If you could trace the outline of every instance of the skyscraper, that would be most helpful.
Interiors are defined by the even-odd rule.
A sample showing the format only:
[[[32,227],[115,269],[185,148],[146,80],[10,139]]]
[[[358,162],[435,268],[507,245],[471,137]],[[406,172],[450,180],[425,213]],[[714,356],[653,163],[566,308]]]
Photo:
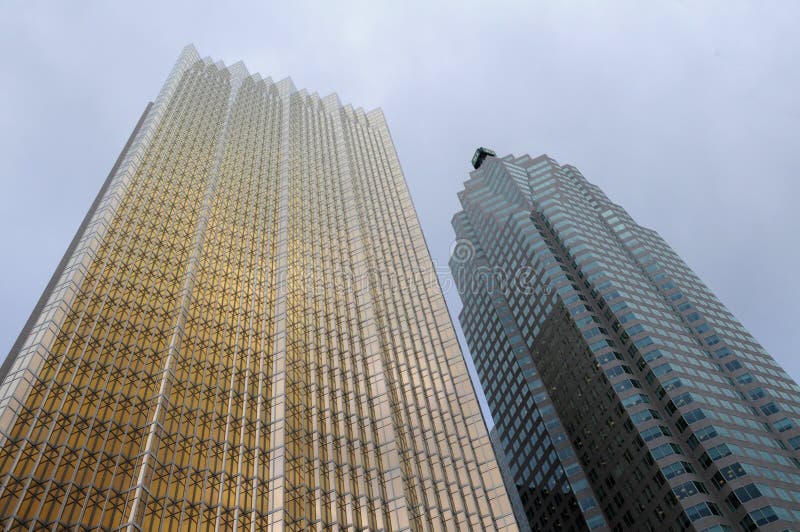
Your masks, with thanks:
[[[0,521],[5,529],[65,527],[138,530],[233,529],[247,530],[366,529],[402,530],[517,529],[480,411],[382,113],[342,106],[335,94],[324,98],[295,89],[289,78],[277,83],[249,74],[241,62],[230,66],[200,58],[193,47],[185,48],[155,102],[149,104],[1,371],[0,405]]]
[[[532,529],[695,530],[709,531],[796,529],[800,514],[800,389],[656,232],[639,225],[572,166],[559,164],[548,156],[496,157],[490,150],[480,149],[473,160],[475,168],[459,196],[463,210],[453,218],[457,239],[450,262],[463,304],[460,320],[496,425],[495,429]]]

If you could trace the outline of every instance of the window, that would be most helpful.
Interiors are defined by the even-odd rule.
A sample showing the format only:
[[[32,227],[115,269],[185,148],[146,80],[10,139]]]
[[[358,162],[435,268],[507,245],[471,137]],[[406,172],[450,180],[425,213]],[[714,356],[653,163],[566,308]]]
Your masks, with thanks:
[[[722,444],[711,448],[706,452],[701,455],[699,459],[704,468],[707,468],[712,462],[729,455],[733,453],[732,452],[727,444]]]
[[[737,509],[741,504],[748,501],[762,496],[762,493],[756,484],[752,483],[735,490],[726,497],[726,501],[731,508],[733,510]]]
[[[727,347],[723,347],[721,348],[716,350],[715,353],[716,357],[721,359],[732,354],[731,350]]]
[[[647,409],[636,413],[631,416],[631,419],[634,423],[639,424],[647,420],[652,419],[660,419],[660,416],[657,411],[651,409]]]
[[[686,392],[679,395],[667,404],[667,409],[672,415],[677,407],[681,407],[691,403],[694,401],[693,397],[690,392]]]
[[[597,515],[588,519],[587,523],[590,529],[595,529],[606,526],[604,520],[602,516]]]
[[[654,342],[651,337],[647,336],[645,336],[640,339],[633,342],[636,347],[636,348],[641,349],[648,346],[653,344]]]
[[[750,513],[742,522],[743,523],[748,520],[758,526],[762,526],[779,519],[783,519],[789,521],[793,520],[789,513],[782,508],[778,507],[765,506]],[[752,527],[743,525],[746,530],[752,530],[756,527]]]
[[[759,387],[753,389],[748,392],[750,397],[754,401],[764,397],[766,395],[763,389]]]
[[[725,366],[729,371],[735,371],[741,368],[743,368],[742,367],[741,363],[737,360],[733,360],[733,361],[726,363]]]
[[[662,365],[657,367],[653,369],[653,373],[657,376],[660,376],[673,371],[673,368],[668,364],[664,364]]]
[[[761,411],[766,415],[771,415],[776,413],[780,411],[779,408],[773,403],[771,402],[761,407]]]
[[[688,481],[673,488],[673,493],[681,500],[688,497],[695,495],[699,493],[709,493],[705,487],[701,482],[693,481]]]
[[[653,427],[646,430],[641,433],[641,437],[646,441],[650,441],[659,437],[666,436],[670,436],[671,434],[668,428],[660,425]]]
[[[614,495],[613,499],[617,507],[618,508],[622,508],[624,504],[625,500],[622,494],[618,493]]]
[[[706,418],[706,416],[702,409],[698,408],[691,411],[683,416],[686,422],[690,424],[700,420]]]
[[[653,362],[653,361],[663,357],[663,353],[659,350],[655,349],[643,355],[644,359],[648,362]]]
[[[625,407],[631,407],[640,404],[648,404],[651,402],[646,395],[640,394],[635,394],[626,398],[622,402]]]
[[[597,357],[600,364],[605,364],[613,360],[625,360],[620,353],[616,352],[611,352],[603,354]]]
[[[621,381],[614,385],[614,389],[618,392],[622,392],[629,389],[634,388],[641,388],[639,382],[635,379],[626,379]]]
[[[663,385],[663,389],[668,391],[683,386],[683,383],[680,377],[676,377],[671,379],[664,382]]]
[[[691,521],[695,521],[712,515],[721,515],[718,507],[714,503],[708,502],[702,502],[698,504],[690,507],[685,510],[686,517]]]
[[[667,479],[671,479],[678,476],[688,473],[694,473],[694,469],[688,462],[678,461],[662,468],[661,469],[662,473]]]
[[[787,417],[782,419],[774,422],[773,424],[778,432],[783,432],[792,428],[793,426],[792,422]]]
[[[605,371],[606,376],[610,379],[614,377],[619,376],[625,374],[632,374],[632,372],[628,366],[624,364],[620,364],[622,365],[615,366]]]
[[[623,516],[623,520],[629,527],[633,525],[635,521],[630,512],[631,511],[626,511],[626,512]]]
[[[644,326],[641,324],[637,324],[628,328],[627,329],[627,333],[631,336],[633,336],[640,333],[644,331]]]
[[[694,434],[699,441],[705,441],[717,436],[718,434],[714,426],[710,425],[697,430]]]
[[[665,443],[653,449],[651,453],[655,459],[660,459],[673,454],[683,454],[681,448],[677,444],[671,443]]]
[[[729,481],[748,474],[742,465],[738,462],[722,468],[721,467],[719,472],[715,474],[713,478],[716,485],[720,487],[724,485]]]
[[[593,497],[588,497],[580,499],[579,504],[581,508],[584,512],[596,507],[597,506],[596,501]]]

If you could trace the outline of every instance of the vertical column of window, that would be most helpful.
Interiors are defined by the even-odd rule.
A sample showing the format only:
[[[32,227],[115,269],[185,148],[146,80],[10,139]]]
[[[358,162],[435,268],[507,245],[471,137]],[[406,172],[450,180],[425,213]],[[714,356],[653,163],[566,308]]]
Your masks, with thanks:
[[[224,340],[224,358],[218,361],[216,371],[221,392],[216,401],[225,413],[222,438],[214,447],[222,450],[223,457],[218,470],[213,472],[221,492],[232,494],[231,498],[218,505],[215,520],[221,526],[246,526],[254,515],[246,503],[253,498],[247,495],[253,474],[245,470],[245,457],[253,451],[245,447],[245,441],[250,439],[248,434],[253,428],[250,419],[255,408],[253,386],[253,351],[249,345],[253,340],[253,295],[258,290],[252,283],[259,260],[252,255],[259,252],[252,247],[260,226],[258,214],[260,210],[258,187],[270,184],[270,179],[254,180],[252,176],[261,173],[253,166],[265,150],[257,138],[267,131],[262,110],[258,104],[262,97],[259,87],[249,75],[238,93],[226,137],[226,146],[214,203],[209,222],[210,253],[205,257],[204,282],[206,300],[197,302],[197,317],[204,315],[203,310],[218,305],[216,331]],[[253,129],[255,120],[260,127],[257,135]]]
[[[337,115],[348,120],[351,137],[350,152],[344,151],[342,155],[348,177],[343,183],[342,195],[350,205],[344,210],[353,214],[347,217],[345,228],[353,246],[352,256],[359,258],[351,271],[358,284],[352,305],[362,314],[359,336],[366,340],[360,344],[358,360],[354,360],[354,370],[360,378],[360,394],[375,393],[376,401],[372,409],[366,404],[359,405],[359,411],[367,413],[365,424],[374,438],[374,453],[366,447],[361,448],[360,458],[364,472],[363,504],[368,506],[375,499],[376,511],[369,517],[376,526],[392,526],[391,523],[403,523],[418,518],[418,493],[408,491],[402,482],[403,470],[395,465],[402,452],[394,440],[400,436],[397,428],[392,422],[391,397],[378,391],[374,384],[383,382],[382,391],[389,392],[387,369],[381,355],[387,347],[382,342],[381,331],[385,324],[381,319],[377,310],[381,303],[379,290],[373,284],[388,281],[381,275],[375,276],[376,272],[397,271],[384,264],[372,271],[365,253],[371,240],[364,229],[369,225],[377,226],[379,231],[388,231],[376,213],[384,208],[385,198],[362,197],[362,169],[374,166],[374,155],[362,130],[364,118],[360,112]],[[393,499],[405,497],[406,511],[393,512]],[[389,449],[376,472],[371,471],[376,457],[381,454],[381,449]],[[382,493],[371,485],[378,478],[390,488]],[[342,130],[342,147],[347,149],[346,139]],[[381,177],[372,170],[372,179]]]
[[[321,481],[320,516],[323,526],[346,522],[346,513],[338,511],[348,495],[338,492],[337,479],[346,465],[343,461],[341,449],[347,449],[347,421],[345,417],[346,407],[343,391],[353,379],[351,375],[351,326],[347,317],[352,305],[348,298],[349,293],[341,289],[346,285],[335,276],[349,264],[349,254],[336,243],[347,241],[343,234],[343,209],[338,202],[342,189],[343,176],[336,162],[338,155],[336,145],[339,140],[331,124],[340,104],[335,95],[330,95],[324,108],[331,114],[325,116],[327,136],[326,149],[323,154],[324,163],[330,175],[326,181],[318,183],[319,206],[324,217],[321,228],[324,233],[326,225],[331,233],[321,237],[320,257],[324,270],[324,301],[319,302],[323,315],[318,322],[327,324],[326,329],[317,329],[320,348],[326,351],[321,353],[318,397],[316,402],[322,408],[318,422],[322,444],[319,448],[321,469],[319,473]]]
[[[343,477],[349,477],[349,456],[347,449],[350,444],[348,427],[349,423],[348,410],[350,405],[347,392],[353,379],[354,367],[357,364],[354,353],[361,351],[357,306],[351,291],[357,281],[348,276],[346,290],[334,307],[336,314],[336,325],[333,330],[345,332],[338,334],[339,344],[338,370],[335,377],[336,389],[342,391],[334,404],[337,414],[334,425],[334,439],[336,443],[332,453],[336,464],[336,487],[335,496],[337,523],[342,524],[348,522],[347,508],[352,508],[352,499],[348,489],[344,489]],[[342,195],[343,181],[337,184],[338,188],[335,192],[338,201],[337,205],[338,219],[336,223],[338,240],[344,244],[336,248],[345,251],[342,260],[343,267],[350,276],[356,251],[351,248],[352,243],[347,232],[347,217],[352,215],[352,205],[345,204]],[[383,510],[380,505],[375,510]]]
[[[181,359],[181,346],[185,333],[185,325],[188,317],[192,291],[195,283],[208,221],[208,215],[216,188],[219,167],[224,151],[224,130],[230,119],[234,91],[230,85],[230,73],[212,64],[197,74],[203,78],[204,89],[215,99],[218,115],[209,122],[211,136],[214,148],[209,151],[213,154],[213,161],[205,177],[202,198],[197,198],[197,211],[192,213],[193,231],[185,236],[192,242],[190,253],[186,258],[184,285],[181,290],[177,316],[159,373],[158,391],[154,394],[148,430],[131,503],[127,526],[140,526],[163,511],[164,499],[152,495],[150,489],[153,481],[159,482],[164,470],[165,452],[174,438],[164,427],[165,420],[174,410],[170,398],[174,381],[175,367]]]
[[[452,503],[446,482],[435,482],[436,478],[446,479],[448,472],[437,457],[447,453],[439,444],[443,439],[434,435],[446,425],[440,417],[444,413],[437,403],[438,386],[434,377],[438,372],[426,361],[419,359],[419,352],[438,353],[431,343],[431,330],[425,316],[430,304],[420,292],[423,281],[418,260],[419,243],[410,234],[408,221],[414,215],[402,201],[399,180],[385,155],[384,138],[375,133],[367,116],[355,112],[352,130],[363,158],[358,180],[360,205],[374,216],[369,257],[375,272],[396,272],[398,277],[374,279],[373,287],[386,345],[402,356],[383,360],[399,400],[393,420],[395,433],[401,436],[401,452],[409,457],[402,469],[402,483],[411,512],[408,518],[417,523],[422,519],[431,520],[428,508],[438,504],[442,510],[441,524],[451,519]],[[417,393],[412,383],[430,382],[430,386]],[[425,500],[439,491],[440,502]],[[400,337],[392,337],[391,331],[400,329]]]
[[[272,364],[268,371],[271,378],[269,403],[271,407],[269,414],[269,464],[266,490],[268,512],[268,526],[284,523],[286,516],[286,475],[288,471],[286,422],[287,408],[287,306],[288,278],[291,274],[289,267],[289,227],[291,221],[289,217],[289,196],[294,170],[295,154],[293,140],[294,109],[292,96],[296,89],[288,78],[275,85],[280,99],[280,150],[277,185],[276,248],[274,263],[274,337]]]
[[[256,426],[252,464],[251,506],[253,514],[251,521],[256,529],[268,527],[269,495],[268,491],[271,459],[270,450],[273,444],[270,439],[269,422],[272,394],[270,369],[272,364],[276,317],[273,312],[277,298],[277,288],[276,263],[278,232],[278,177],[282,154],[281,135],[282,112],[283,105],[274,85],[268,81],[262,95],[262,104],[267,108],[265,128],[266,140],[259,174],[252,178],[265,183],[259,195],[261,210],[258,220],[258,239],[256,244],[261,256],[257,264],[257,275],[253,294],[257,310],[255,328],[256,345],[254,349],[258,356],[255,421]]]
[[[347,119],[337,99],[326,102],[330,113],[329,128],[334,147],[332,164],[340,177],[335,195],[339,202],[342,232],[339,237],[347,251],[347,267],[353,280],[357,283],[355,293],[348,293],[348,298],[352,298],[348,306],[360,314],[358,337],[361,341],[358,349],[359,359],[354,361],[353,368],[358,377],[360,396],[359,411],[364,417],[360,425],[361,437],[360,458],[364,472],[364,497],[363,506],[372,509],[370,519],[379,527],[389,526],[384,517],[388,512],[388,500],[383,498],[382,491],[374,489],[374,481],[384,484],[392,476],[391,467],[396,435],[386,439],[392,432],[390,399],[386,376],[380,353],[382,349],[374,301],[365,282],[370,274],[369,265],[364,256],[368,244],[361,225],[361,217],[353,212],[358,203],[357,178],[351,164],[353,153],[349,151],[343,124]]]
[[[307,528],[314,519],[315,508],[311,502],[312,494],[309,489],[313,447],[311,428],[310,381],[310,368],[309,353],[312,349],[310,343],[313,325],[310,319],[308,277],[315,272],[309,256],[313,251],[313,232],[314,218],[311,183],[314,160],[310,119],[311,110],[304,90],[292,95],[293,116],[292,145],[294,156],[289,195],[288,260],[286,333],[287,337],[286,368],[286,501],[285,522],[288,529],[299,530]]]

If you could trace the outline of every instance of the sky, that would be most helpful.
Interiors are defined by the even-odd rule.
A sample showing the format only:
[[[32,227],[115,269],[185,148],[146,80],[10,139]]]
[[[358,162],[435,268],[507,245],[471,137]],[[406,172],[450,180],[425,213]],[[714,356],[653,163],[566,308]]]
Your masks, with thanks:
[[[323,96],[336,91],[344,101],[369,110],[380,106],[385,113],[433,259],[444,269],[453,237],[450,219],[459,208],[456,195],[467,178],[473,149],[482,144],[502,154],[547,154],[564,164],[573,164],[643,225],[658,230],[794,379],[800,381],[800,291],[794,275],[800,261],[799,214],[800,134],[799,2],[685,1],[371,2],[55,2],[10,0],[0,6],[0,50],[4,62],[0,90],[0,356],[8,352],[147,102],[155,98],[182,47],[192,42],[202,55],[231,64],[242,59],[250,70],[278,80],[290,75],[297,86]],[[452,287],[445,293],[454,320],[461,305]]]

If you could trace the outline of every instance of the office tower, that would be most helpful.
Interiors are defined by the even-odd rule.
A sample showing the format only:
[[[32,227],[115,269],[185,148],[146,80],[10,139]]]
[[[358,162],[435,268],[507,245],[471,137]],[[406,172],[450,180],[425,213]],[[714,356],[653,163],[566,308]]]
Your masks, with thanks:
[[[147,108],[4,366],[0,416],[0,522],[5,529],[76,528],[143,530],[332,530],[348,528],[386,530],[517,529],[480,411],[382,113],[342,106],[334,94],[325,98],[295,89],[289,79],[276,83],[248,73],[241,62],[228,67],[199,57],[193,47],[186,47],[155,102]]]
[[[479,149],[473,160],[475,168],[459,196],[463,210],[453,218],[457,239],[450,262],[464,307],[459,317],[504,450],[532,530],[615,530],[795,530],[800,519],[800,389],[656,232],[638,225],[573,166],[561,165],[547,156],[497,157],[489,150]]]
[[[532,529],[530,529],[523,505],[520,499],[519,493],[512,473],[510,469],[498,431],[493,429],[489,434],[490,438],[497,460],[498,465],[505,484],[512,507],[513,512],[521,532],[528,532]]]

